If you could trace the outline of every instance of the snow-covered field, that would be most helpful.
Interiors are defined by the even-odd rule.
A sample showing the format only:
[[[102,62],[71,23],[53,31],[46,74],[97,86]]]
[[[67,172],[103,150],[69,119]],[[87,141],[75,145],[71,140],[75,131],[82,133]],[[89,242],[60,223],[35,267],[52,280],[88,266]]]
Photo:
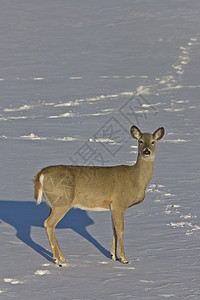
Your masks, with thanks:
[[[200,298],[200,261],[199,252],[200,248],[199,195],[200,103],[199,99],[200,81],[199,63],[200,59],[200,0],[148,0],[103,0],[99,1],[47,0],[37,1],[8,0],[0,2],[0,141],[1,162],[0,183],[0,299],[71,299],[75,300],[98,299],[189,299],[196,300]],[[86,212],[73,208],[57,226],[56,235],[64,255],[69,259],[62,268],[57,267],[53,262],[43,223],[48,214],[48,208],[44,202],[38,207],[33,198],[33,177],[43,166],[55,164],[107,165],[134,164],[137,153],[137,143],[129,136],[129,129],[133,124],[146,132],[152,132],[160,126],[165,127],[166,135],[157,145],[154,176],[148,188],[145,202],[127,210],[125,217],[125,252],[130,262],[127,266],[111,260],[109,253],[112,237],[110,212]]]

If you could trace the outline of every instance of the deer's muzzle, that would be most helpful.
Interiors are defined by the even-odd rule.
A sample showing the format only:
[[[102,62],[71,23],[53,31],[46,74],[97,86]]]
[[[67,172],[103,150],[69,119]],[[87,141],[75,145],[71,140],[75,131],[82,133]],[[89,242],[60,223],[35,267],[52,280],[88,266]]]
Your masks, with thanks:
[[[151,153],[149,149],[147,148],[145,148],[142,153],[143,153],[143,156],[150,156]]]

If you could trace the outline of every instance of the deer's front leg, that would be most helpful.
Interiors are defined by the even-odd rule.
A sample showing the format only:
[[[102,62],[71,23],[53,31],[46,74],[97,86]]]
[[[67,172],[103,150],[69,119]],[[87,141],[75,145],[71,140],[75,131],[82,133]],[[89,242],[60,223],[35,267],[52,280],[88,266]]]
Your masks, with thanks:
[[[113,236],[112,243],[111,254],[112,258],[114,261],[118,260],[117,255],[117,235],[113,219],[113,216],[112,218],[112,222]]]
[[[119,208],[117,209],[113,209],[112,212],[112,218],[115,229],[119,242],[119,256],[121,260],[121,262],[125,264],[128,263],[128,262],[125,256],[124,249],[123,239],[124,225],[124,212],[126,211],[120,211]],[[112,250],[116,250],[113,248],[117,246],[116,245],[115,242],[114,242]],[[114,240],[116,241],[116,237]]]

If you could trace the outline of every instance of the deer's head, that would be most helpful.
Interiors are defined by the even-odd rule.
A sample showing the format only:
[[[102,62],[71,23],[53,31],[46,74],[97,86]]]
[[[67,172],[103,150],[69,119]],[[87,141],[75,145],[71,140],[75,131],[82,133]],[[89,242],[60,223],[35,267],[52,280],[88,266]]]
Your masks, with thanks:
[[[136,126],[132,126],[130,131],[133,138],[135,138],[138,142],[138,155],[143,159],[152,161],[155,157],[156,146],[156,142],[161,139],[164,135],[164,128],[162,127],[158,128],[153,134],[147,133],[142,133]]]

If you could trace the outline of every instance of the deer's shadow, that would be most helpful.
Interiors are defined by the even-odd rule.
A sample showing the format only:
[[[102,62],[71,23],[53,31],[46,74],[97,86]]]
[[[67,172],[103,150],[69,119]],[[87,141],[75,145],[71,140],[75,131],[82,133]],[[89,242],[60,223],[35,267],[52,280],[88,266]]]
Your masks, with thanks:
[[[0,201],[0,219],[9,224],[16,229],[16,234],[17,238],[29,246],[48,260],[53,261],[52,253],[43,247],[32,240],[31,235],[31,227],[44,227],[44,220],[48,217],[49,213],[49,209],[45,203],[43,203],[39,206],[36,205],[35,202],[17,201]],[[87,212],[79,209],[72,208],[66,215],[58,224],[56,228],[70,228],[77,233],[83,237],[91,243],[106,257],[111,258],[110,252],[103,247],[95,238],[90,235],[86,228],[88,226],[94,224],[94,221],[88,216]]]

